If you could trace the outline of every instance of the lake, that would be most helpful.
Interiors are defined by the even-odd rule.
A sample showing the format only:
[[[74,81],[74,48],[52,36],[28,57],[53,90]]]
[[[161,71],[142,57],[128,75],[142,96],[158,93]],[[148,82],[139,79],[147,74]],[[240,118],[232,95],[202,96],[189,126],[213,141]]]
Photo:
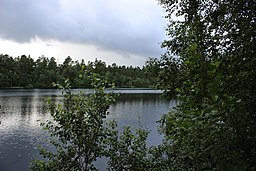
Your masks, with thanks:
[[[9,90],[0,90],[0,119],[1,123],[0,126],[0,171],[27,171],[29,167],[28,166],[32,159],[38,154],[37,147],[38,144],[43,144],[48,135],[47,132],[43,131],[38,120],[44,121],[52,119],[47,109],[47,104],[46,99],[50,98],[54,101],[59,102],[62,98],[61,91],[52,89],[11,89]],[[162,136],[157,133],[158,124],[155,122],[160,119],[162,115],[170,110],[177,105],[177,100],[165,101],[160,95],[161,92],[157,90],[143,89],[118,89],[114,92],[122,93],[115,104],[111,105],[109,110],[110,114],[107,118],[107,120],[115,119],[119,124],[119,130],[125,125],[135,128],[137,127],[139,122],[144,128],[151,130],[148,140],[148,145],[156,145],[161,143]],[[90,90],[84,90],[89,93],[93,91]],[[104,161],[103,164],[99,163],[99,165],[104,165]],[[80,90],[72,90],[75,92]]]

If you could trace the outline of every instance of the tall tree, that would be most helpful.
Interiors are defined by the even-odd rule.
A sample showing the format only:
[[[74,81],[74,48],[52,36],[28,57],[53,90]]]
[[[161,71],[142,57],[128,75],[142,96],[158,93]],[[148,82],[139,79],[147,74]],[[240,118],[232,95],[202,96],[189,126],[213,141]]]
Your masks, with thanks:
[[[74,70],[74,62],[70,56],[68,56],[64,61],[60,68],[62,78],[62,82],[63,84],[64,80],[68,78],[70,81],[72,88],[74,85],[77,72],[78,71]]]
[[[256,1],[246,0],[187,0],[183,1],[171,0],[159,0],[160,4],[166,9],[167,14],[166,18],[170,21],[166,31],[170,39],[163,42],[162,46],[167,48],[167,52],[157,63],[161,68],[157,71],[163,73],[159,76],[166,76],[158,79],[163,81],[162,87],[168,92],[176,93],[182,102],[177,108],[175,112],[170,112],[163,120],[166,142],[170,142],[167,148],[168,161],[166,165],[173,170],[255,170],[256,150],[256,88],[256,60],[255,56],[256,44]],[[169,71],[176,68],[179,69],[172,74],[179,76],[174,78]]]
[[[57,83],[57,81],[59,78],[59,71],[56,60],[54,57],[51,57],[48,65],[49,73],[49,78],[51,83],[53,82]]]
[[[97,78],[96,79],[92,73],[91,79],[95,81],[93,84],[94,88],[94,93],[89,95],[82,91],[77,94],[72,93],[70,89],[65,89],[64,98],[59,105],[50,103],[50,112],[54,122],[48,121],[47,123],[43,123],[44,129],[49,131],[51,138],[50,143],[55,147],[56,151],[54,152],[47,149],[40,148],[39,150],[41,155],[48,160],[36,160],[32,163],[31,168],[33,170],[51,171],[52,170],[79,170],[84,171],[93,170],[97,170],[94,162],[104,154],[104,144],[102,143],[106,137],[104,125],[105,119],[108,114],[108,109],[115,99],[113,93],[106,94],[104,90],[106,82]],[[60,86],[61,89],[66,88],[70,88],[67,80],[64,87]]]
[[[8,55],[6,55],[0,54],[0,87],[3,88],[17,86],[17,68],[16,63],[13,58]]]
[[[48,72],[48,67],[49,59],[43,56],[41,57],[39,57],[36,61],[36,66],[34,72],[35,83],[35,87],[47,87],[49,84],[48,79],[49,81]]]
[[[26,87],[31,87],[34,81],[33,78],[33,74],[35,65],[34,61],[30,56],[22,55],[23,56],[19,57],[16,59],[18,63],[18,74],[19,82],[19,86]]]

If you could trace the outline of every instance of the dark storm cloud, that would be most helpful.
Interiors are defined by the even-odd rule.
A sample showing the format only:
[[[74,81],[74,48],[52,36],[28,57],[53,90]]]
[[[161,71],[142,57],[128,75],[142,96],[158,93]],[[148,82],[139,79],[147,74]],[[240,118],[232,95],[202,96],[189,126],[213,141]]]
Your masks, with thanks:
[[[35,38],[39,38],[45,40],[52,39],[67,42],[83,44],[92,44],[104,50],[108,50],[126,54],[134,54],[148,56],[160,55],[161,51],[159,43],[164,39],[164,27],[165,25],[161,9],[156,4],[155,0],[126,0],[110,0],[106,1],[100,0],[44,0],[0,0],[0,38],[11,40],[22,43],[29,42]]]

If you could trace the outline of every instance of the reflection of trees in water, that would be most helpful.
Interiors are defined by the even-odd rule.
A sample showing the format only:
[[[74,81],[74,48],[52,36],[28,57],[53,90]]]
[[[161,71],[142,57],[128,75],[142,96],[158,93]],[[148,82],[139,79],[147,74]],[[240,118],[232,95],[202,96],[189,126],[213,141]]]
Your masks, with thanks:
[[[0,97],[0,118],[1,120],[1,116],[4,115],[5,111],[4,109],[6,108],[7,98],[8,97]]]
[[[0,160],[1,170],[28,170],[28,164],[33,156],[37,154],[36,146],[44,141],[48,136],[41,128],[38,119],[44,120],[49,118],[47,114],[47,96],[34,96],[0,96],[0,103],[2,107],[0,110],[0,119],[2,123],[0,126]],[[50,100],[56,101],[55,96]],[[16,164],[12,164],[14,160]]]
[[[144,100],[144,101],[148,101],[152,102],[160,99],[161,98],[160,96],[162,95],[158,94],[122,94],[118,97],[117,101],[118,99],[118,102],[125,102],[123,101],[128,102],[126,101],[130,102]]]
[[[20,108],[19,111],[21,112],[17,113],[16,111],[16,115],[20,113],[20,118],[24,123],[32,125],[39,125],[39,121],[40,122],[46,119],[49,119],[49,112],[48,110],[49,106],[48,101],[51,101],[52,104],[54,104],[58,102],[58,96],[30,96],[26,97],[19,97],[19,101],[20,105],[14,106],[16,108]]]
[[[119,105],[128,106],[126,105],[133,106],[138,106],[138,107],[143,109],[144,107],[148,106],[147,108],[157,109],[155,108],[170,106],[172,109],[174,101],[168,101],[164,99],[161,95],[162,94],[121,94],[118,98],[117,100],[117,104],[112,105],[114,106],[118,104]]]
[[[45,116],[44,115],[48,114],[49,102],[50,100],[51,104],[55,104],[58,103],[59,99],[59,97],[54,95],[52,96],[38,96],[20,97],[21,105],[21,115],[30,115],[34,113],[41,115]],[[16,107],[18,107],[17,105]]]
[[[41,103],[36,106],[37,112],[39,114],[44,116],[45,115],[49,113],[48,108],[49,110],[49,101],[52,104],[57,104],[59,101],[60,97],[56,95],[51,95],[53,96],[45,96],[41,97],[38,99],[37,100],[38,103]]]
[[[21,115],[27,115],[31,114],[32,102],[31,97],[21,97]]]
[[[118,121],[120,123],[121,127],[128,124],[129,125],[138,125],[138,122],[136,122],[136,120],[138,121],[143,125],[147,126],[152,125],[152,129],[156,129],[156,121],[158,121],[162,115],[166,113],[175,106],[176,106],[176,102],[175,100],[171,101],[167,101],[163,99],[163,97],[159,94],[121,94],[118,98],[115,104],[111,105],[111,106],[109,110],[110,114],[107,119],[114,119]]]

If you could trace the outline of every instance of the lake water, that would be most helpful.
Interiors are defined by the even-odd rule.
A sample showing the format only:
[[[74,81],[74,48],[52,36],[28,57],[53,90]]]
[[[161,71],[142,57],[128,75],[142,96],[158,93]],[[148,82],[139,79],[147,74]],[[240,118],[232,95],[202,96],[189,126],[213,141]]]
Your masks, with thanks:
[[[58,101],[62,98],[60,90],[51,90],[33,89],[31,90],[21,89],[15,90],[0,90],[0,122],[1,120],[0,129],[0,171],[27,171],[29,164],[34,157],[38,154],[37,147],[38,144],[42,144],[48,135],[40,126],[39,120],[43,122],[52,118],[48,112],[46,99],[50,97],[53,100]],[[122,94],[118,99],[116,104],[112,105],[109,110],[110,114],[107,118],[108,120],[115,119],[119,124],[120,129],[125,125],[135,128],[137,127],[139,122],[145,128],[151,131],[148,141],[148,145],[156,145],[160,143],[162,138],[157,131],[158,124],[155,122],[160,119],[162,115],[172,109],[177,103],[177,101],[165,101],[160,95],[160,91],[154,90],[149,90],[135,89],[131,90],[119,89],[114,91]],[[90,90],[84,90],[90,93]]]

